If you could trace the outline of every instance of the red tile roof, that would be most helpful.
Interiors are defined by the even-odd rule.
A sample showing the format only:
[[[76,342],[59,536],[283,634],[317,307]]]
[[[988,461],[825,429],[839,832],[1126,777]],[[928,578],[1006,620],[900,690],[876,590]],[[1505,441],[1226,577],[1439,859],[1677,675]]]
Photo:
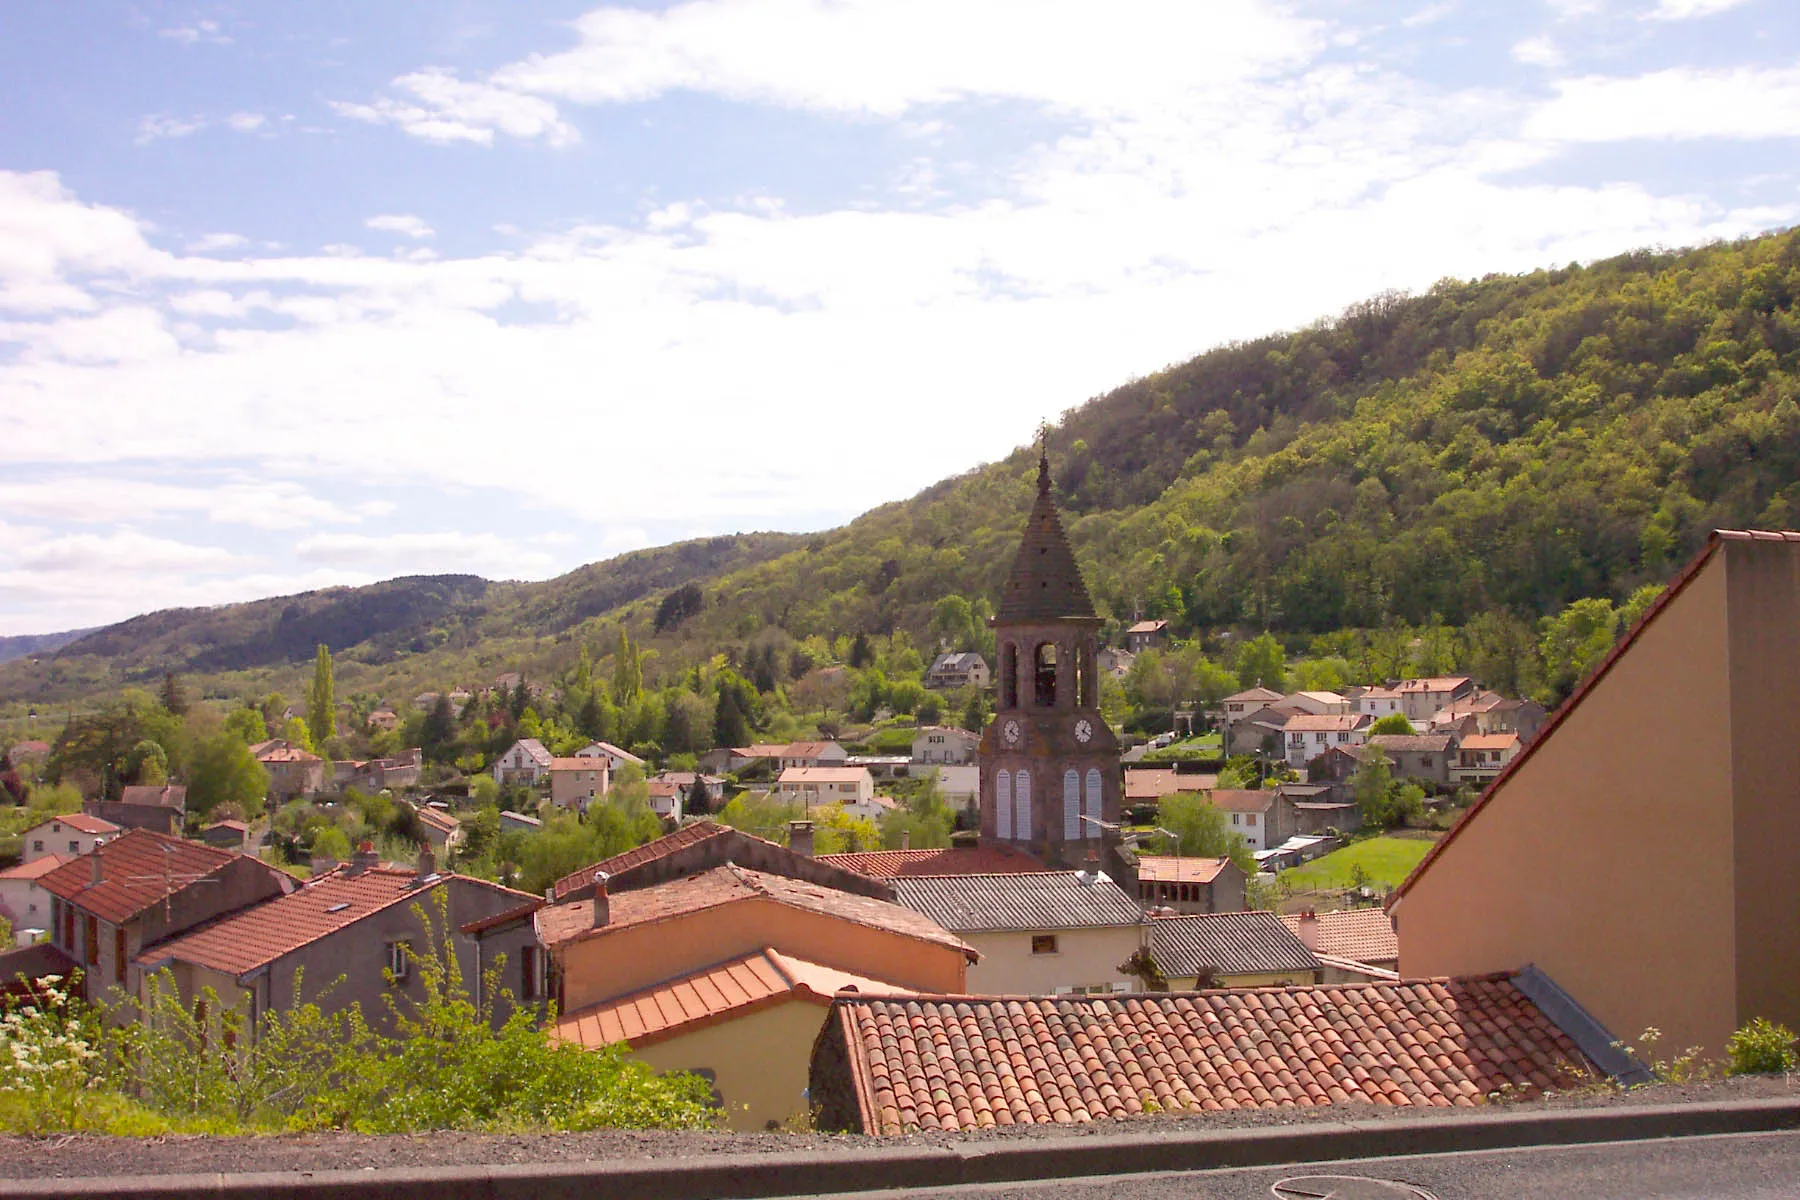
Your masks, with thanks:
[[[1229,811],[1244,812],[1264,812],[1273,805],[1277,797],[1277,792],[1266,790],[1216,789],[1209,794],[1209,798],[1216,807]]]
[[[1319,955],[1343,958],[1362,963],[1398,960],[1398,939],[1391,917],[1380,907],[1317,913],[1318,942],[1315,950]],[[1298,935],[1301,918],[1297,913],[1281,916],[1281,921]]]
[[[907,989],[763,948],[758,953],[709,967],[627,996],[567,1014],[552,1029],[554,1037],[591,1048],[623,1041],[639,1047],[673,1037],[792,998],[827,1006],[835,993],[847,989],[873,995],[900,994]]]
[[[1510,760],[1442,839],[1438,840],[1409,875],[1388,897],[1384,906],[1391,912],[1417,879],[1421,877],[1470,822],[1476,819],[1507,781],[1525,765],[1630,648],[1646,628],[1684,591],[1725,543],[1752,541],[1800,542],[1800,532],[1714,530],[1708,542],[1644,612],[1628,632],[1618,640],[1563,704],[1559,706],[1535,738]]]
[[[1124,797],[1127,801],[1157,799],[1180,792],[1204,792],[1217,788],[1218,774],[1183,773],[1173,769],[1147,769],[1135,767],[1124,771]]]
[[[820,1097],[850,1083],[863,1132],[881,1134],[1117,1119],[1144,1113],[1318,1106],[1357,1100],[1392,1106],[1474,1106],[1502,1087],[1520,1096],[1576,1084],[1590,1065],[1573,1043],[1504,974],[1459,979],[1078,998],[926,997],[838,998],[822,1039],[839,1040],[849,1081],[825,1078],[832,1056],[815,1052],[813,1094]]]
[[[1186,856],[1142,855],[1137,860],[1139,881],[1144,882],[1156,882],[1210,883],[1231,863],[1229,857],[1211,858]]]
[[[603,872],[610,876],[616,876],[629,869],[643,865],[710,838],[727,834],[729,828],[705,819],[684,826],[674,832],[600,862],[588,865],[556,881],[552,886],[552,900],[559,900],[593,883],[598,873]]]
[[[146,830],[131,830],[45,875],[40,884],[52,894],[112,924],[120,924],[241,856],[231,851]],[[100,863],[101,882],[93,882],[95,859]]]
[[[1472,734],[1462,739],[1460,747],[1465,750],[1481,750],[1486,751],[1503,750],[1517,746],[1520,742],[1518,735],[1513,732],[1486,734]]]
[[[254,755],[258,761],[264,763],[286,763],[290,762],[303,763],[324,761],[320,756],[291,745],[273,746]]]
[[[103,835],[121,832],[121,827],[109,821],[83,813],[76,812],[52,816],[25,831],[26,835],[52,822],[59,822],[80,833],[92,835]]]
[[[120,803],[175,808],[181,808],[185,806],[186,787],[177,785],[156,786],[152,785],[132,785],[122,788]]]
[[[37,879],[66,863],[72,861],[72,855],[47,854],[42,857],[10,867],[0,872],[0,880],[32,880]]]
[[[289,895],[276,898],[144,949],[135,960],[146,967],[174,959],[236,976],[263,966],[390,906],[422,898],[445,881],[459,876],[436,876],[421,886],[415,869],[383,866],[352,874],[347,866],[339,866]],[[533,898],[485,881],[468,879],[471,884],[528,901]]]
[[[1316,714],[1307,713],[1290,718],[1284,728],[1290,732],[1353,732],[1373,723],[1373,718],[1367,714]]]
[[[1027,853],[1008,846],[988,846],[906,850],[886,850],[817,855],[818,861],[876,879],[889,879],[902,876],[988,874],[1039,872],[1046,870],[1045,864]]]
[[[593,925],[594,902],[588,898],[541,909],[535,918],[540,941],[550,946],[652,922],[675,918],[726,904],[762,899],[960,950],[973,962],[979,959],[975,951],[927,917],[898,904],[729,864],[697,874],[609,896],[609,923],[597,929]]]

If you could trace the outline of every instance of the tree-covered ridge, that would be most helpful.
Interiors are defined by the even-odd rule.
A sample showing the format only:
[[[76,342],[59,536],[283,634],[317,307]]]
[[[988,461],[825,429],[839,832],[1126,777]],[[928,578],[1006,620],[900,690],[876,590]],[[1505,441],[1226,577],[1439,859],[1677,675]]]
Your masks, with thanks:
[[[1800,316],[1800,234],[1790,231],[1691,251],[1630,254],[1591,265],[1439,284],[1421,297],[1381,296],[1309,329],[1222,347],[1070,410],[1048,436],[1060,505],[1097,606],[1118,625],[1140,615],[1170,617],[1179,633],[1272,630],[1295,649],[1342,630],[1461,629],[1457,661],[1506,688],[1505,663],[1546,636],[1537,622],[1588,596],[1618,603],[1667,578],[1713,527],[1792,525],[1800,494]],[[438,588],[412,600],[418,615],[348,642],[318,624],[350,610],[369,589],[337,589],[286,602],[309,606],[302,652],[224,682],[297,691],[315,641],[331,645],[347,687],[407,698],[406,688],[478,684],[504,668],[548,679],[572,668],[585,647],[601,669],[622,627],[647,648],[646,682],[661,686],[721,655],[737,666],[815,638],[811,661],[847,637],[904,631],[923,654],[951,635],[933,618],[945,596],[992,602],[1011,559],[1033,492],[1034,448],[1025,449],[824,533],[712,539],[625,556],[540,585],[396,581],[379,587]],[[271,602],[201,614],[157,614],[93,635],[46,662],[61,665],[65,696],[155,675],[266,637]],[[41,695],[50,667],[0,666],[0,696]],[[1567,672],[1545,661],[1543,686],[1558,692]]]

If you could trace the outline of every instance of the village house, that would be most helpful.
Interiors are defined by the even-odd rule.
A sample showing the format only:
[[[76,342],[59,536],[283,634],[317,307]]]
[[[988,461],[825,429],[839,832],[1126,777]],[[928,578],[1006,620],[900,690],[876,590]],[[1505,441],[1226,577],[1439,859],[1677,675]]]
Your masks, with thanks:
[[[1353,703],[1352,711],[1370,717],[1372,722],[1394,715],[1406,715],[1404,696],[1398,688],[1377,686],[1360,690]]]
[[[1084,870],[980,875],[898,876],[892,880],[897,900],[954,933],[981,955],[979,961],[968,967],[967,987],[972,993],[996,995],[1105,994],[1135,990],[1133,979],[1119,969],[1141,948],[1144,914],[1132,897],[1103,873]]]
[[[1446,786],[1452,782],[1452,769],[1457,760],[1458,739],[1453,734],[1420,734],[1410,735],[1382,734],[1369,736],[1366,743],[1368,747],[1380,750],[1389,761],[1393,775],[1400,778],[1420,779]]]
[[[1140,654],[1147,650],[1164,648],[1168,641],[1168,621],[1158,620],[1141,620],[1135,623],[1125,631],[1125,648],[1132,654]]]
[[[1299,710],[1277,703],[1258,708],[1243,719],[1227,724],[1224,734],[1224,744],[1228,755],[1266,755],[1276,758],[1284,757],[1286,740],[1286,726],[1290,720],[1306,715]]]
[[[517,741],[497,758],[492,767],[492,775],[502,786],[517,785],[536,786],[548,773],[554,760],[550,753],[537,738],[525,738]]]
[[[1254,852],[1275,848],[1293,834],[1288,808],[1277,792],[1270,790],[1215,789],[1209,796],[1210,801],[1226,815],[1226,824],[1230,832],[1243,836],[1249,848]]]
[[[140,979],[129,963],[143,948],[212,919],[294,890],[298,882],[291,876],[248,855],[135,828],[40,877],[40,886],[52,896],[50,938],[57,949],[84,967],[83,991],[86,999],[95,1000],[115,985],[135,994]],[[11,974],[0,956],[0,978]]]
[[[684,789],[673,781],[665,779],[653,779],[647,782],[647,803],[653,814],[667,821],[680,821],[686,796]]]
[[[869,805],[874,799],[873,777],[865,767],[815,767],[793,766],[782,771],[776,782],[774,793],[778,798],[788,802],[799,802],[809,807],[827,805]]]
[[[404,722],[390,706],[383,705],[370,712],[365,722],[365,728],[372,731],[385,732],[396,732]]]
[[[1110,647],[1103,647],[1097,652],[1096,661],[1099,672],[1118,680],[1123,680],[1129,673],[1137,655],[1127,650]]]
[[[1463,737],[1458,746],[1455,762],[1450,769],[1451,781],[1457,783],[1484,784],[1494,779],[1519,752],[1522,744],[1518,734],[1510,733],[1474,734]]]
[[[1042,1124],[1094,1123],[1162,1113],[1165,1121],[1203,1111],[1353,1104],[1358,1108],[1475,1106],[1582,1087],[1600,1073],[1593,1059],[1532,1000],[1533,972],[1515,975],[1170,995],[1020,998],[838,995],[813,1050],[809,1087],[818,1129],[880,1136]]]
[[[1172,992],[1219,987],[1256,987],[1318,983],[1321,966],[1316,956],[1271,912],[1253,910],[1201,915],[1154,917],[1148,929],[1149,954]]]
[[[683,812],[713,812],[725,802],[726,780],[721,776],[691,771],[669,770],[652,777],[652,782],[659,781],[671,783],[681,790]]]
[[[1201,857],[1170,855],[1140,855],[1137,859],[1137,900],[1145,909],[1164,908],[1182,914],[1199,914],[1242,911],[1245,907],[1246,874],[1228,857]]]
[[[447,860],[467,839],[459,819],[444,809],[426,804],[415,806],[419,827],[430,846],[439,857]]]
[[[123,788],[117,801],[102,800],[85,802],[82,809],[85,814],[125,829],[141,829],[177,836],[184,830],[186,813],[186,787],[178,785],[131,785]]]
[[[647,765],[643,759],[611,743],[603,741],[595,741],[577,751],[575,756],[582,758],[604,758],[608,762],[611,773],[615,776],[627,765],[645,770]]]
[[[979,734],[953,726],[928,726],[920,728],[913,740],[911,751],[911,762],[919,764],[939,764],[960,765],[974,762],[979,741]]]
[[[1207,793],[1217,787],[1218,778],[1217,773],[1184,772],[1174,768],[1133,766],[1124,770],[1123,797],[1126,805],[1156,804],[1168,796],[1180,793]]]
[[[575,756],[564,758],[552,758],[546,770],[552,803],[558,808],[585,811],[589,804],[605,799],[611,788],[609,759],[604,756]]]
[[[15,937],[23,939],[28,931],[44,932],[50,928],[52,897],[41,885],[41,878],[73,858],[69,854],[47,853],[0,871],[0,914],[11,924]]]
[[[933,661],[925,674],[924,683],[927,688],[937,690],[952,690],[966,687],[987,688],[991,678],[988,664],[981,655],[972,651],[940,653]]]
[[[199,840],[211,846],[232,850],[245,851],[250,828],[248,824],[242,821],[233,819],[224,819],[207,825],[200,830]]]
[[[1648,1026],[1661,1030],[1663,1048],[1696,1046],[1716,1058],[1732,1032],[1757,1016],[1800,1029],[1800,878],[1793,861],[1800,825],[1793,751],[1800,739],[1800,534],[1720,531],[1703,549],[1395,892],[1387,905],[1400,938],[1399,970],[1410,977],[1539,966],[1615,1037],[1634,1040]],[[1678,864],[1682,882],[1677,903],[1649,902],[1635,872],[1643,864]]]
[[[972,812],[978,809],[980,776],[978,763],[938,766],[931,769],[940,798],[952,808]]]
[[[1467,676],[1447,676],[1403,680],[1395,688],[1401,695],[1402,711],[1417,728],[1424,727],[1435,712],[1472,697],[1476,690],[1475,680]]]
[[[1313,716],[1351,714],[1356,711],[1352,702],[1336,692],[1319,690],[1293,692],[1281,698],[1280,704]]]
[[[46,856],[74,857],[85,854],[122,833],[121,827],[109,821],[82,813],[69,813],[55,816],[25,830],[21,835],[21,862],[28,863]]]
[[[1310,836],[1328,833],[1347,834],[1362,828],[1361,808],[1342,785],[1334,783],[1284,783],[1277,787],[1278,803],[1283,811],[1291,812],[1291,836]],[[1335,750],[1328,753],[1327,760],[1341,752]]]
[[[709,820],[697,820],[652,841],[569,874],[553,884],[549,895],[557,904],[592,896],[598,876],[606,875],[608,889],[615,894],[705,872],[728,862],[833,889],[890,901],[895,897],[890,884],[825,861],[829,856],[812,857],[812,821],[790,821],[788,847]]]
[[[1305,946],[1327,964],[1338,960],[1397,972],[1399,953],[1398,937],[1388,912],[1378,907],[1321,912],[1311,911],[1281,916],[1281,920]]]
[[[401,790],[418,786],[422,777],[423,757],[421,748],[410,748],[392,756],[365,760],[345,760],[332,762],[333,783],[339,787],[353,787],[366,792],[378,792],[382,790]]]
[[[966,991],[965,968],[977,955],[960,940],[918,913],[888,901],[727,863],[702,872],[615,894],[602,873],[589,881],[589,897],[544,908],[533,919],[553,965],[552,990],[560,1014],[551,1036],[584,1047],[628,1043],[636,1057],[656,1069],[698,1071],[711,1081],[731,1129],[770,1129],[806,1112],[809,1057],[832,996],[846,987],[868,994],[899,991],[957,994]]]
[[[484,986],[483,974],[505,956],[501,981],[519,1002],[535,1006],[544,993],[539,949],[526,916],[543,905],[543,899],[480,879],[437,871],[433,853],[424,850],[417,868],[382,864],[366,842],[349,863],[337,866],[292,891],[140,950],[135,957],[138,978],[167,969],[184,1001],[191,1003],[210,987],[225,1007],[237,1006],[247,1015],[286,1011],[299,999],[335,1011],[356,1003],[372,1026],[392,1032],[387,998],[404,995],[423,1000],[423,985],[413,956],[432,953],[430,921],[446,939],[472,991]],[[514,915],[510,936],[497,936],[478,944],[463,926]],[[508,1005],[494,1004],[492,1018],[496,1027],[512,1014]]]
[[[1282,702],[1284,698],[1281,693],[1259,685],[1225,697],[1222,703],[1225,721],[1229,725],[1245,720],[1261,710]]]
[[[1303,769],[1309,761],[1332,747],[1354,748],[1367,741],[1372,720],[1364,714],[1345,714],[1323,715],[1303,714],[1289,719],[1282,729],[1285,759],[1290,766]]]
[[[251,745],[250,752],[269,774],[269,796],[278,803],[319,792],[325,788],[326,763],[324,759],[283,739],[272,739]]]

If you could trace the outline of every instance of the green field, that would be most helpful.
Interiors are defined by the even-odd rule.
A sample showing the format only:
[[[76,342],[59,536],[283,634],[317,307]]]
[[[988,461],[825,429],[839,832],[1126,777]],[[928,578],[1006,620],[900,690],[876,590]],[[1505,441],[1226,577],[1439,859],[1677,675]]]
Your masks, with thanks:
[[[1352,870],[1359,863],[1368,875],[1370,886],[1386,889],[1397,886],[1427,853],[1433,843],[1423,839],[1380,836],[1356,842],[1302,866],[1281,873],[1280,877],[1294,892],[1348,888],[1353,885]]]

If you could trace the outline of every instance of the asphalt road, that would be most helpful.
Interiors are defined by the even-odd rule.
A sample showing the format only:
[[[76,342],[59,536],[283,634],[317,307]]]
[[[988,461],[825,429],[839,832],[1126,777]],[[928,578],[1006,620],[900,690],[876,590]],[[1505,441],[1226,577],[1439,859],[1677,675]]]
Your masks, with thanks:
[[[854,1200],[1057,1200],[1261,1200],[1283,1196],[1293,1200],[1420,1200],[1497,1200],[1510,1197],[1562,1200],[1755,1200],[1800,1197],[1800,1131],[1488,1151],[1263,1168],[1096,1177],[1025,1184],[978,1185],[951,1191],[856,1192]],[[1406,1185],[1381,1187],[1357,1179]]]

